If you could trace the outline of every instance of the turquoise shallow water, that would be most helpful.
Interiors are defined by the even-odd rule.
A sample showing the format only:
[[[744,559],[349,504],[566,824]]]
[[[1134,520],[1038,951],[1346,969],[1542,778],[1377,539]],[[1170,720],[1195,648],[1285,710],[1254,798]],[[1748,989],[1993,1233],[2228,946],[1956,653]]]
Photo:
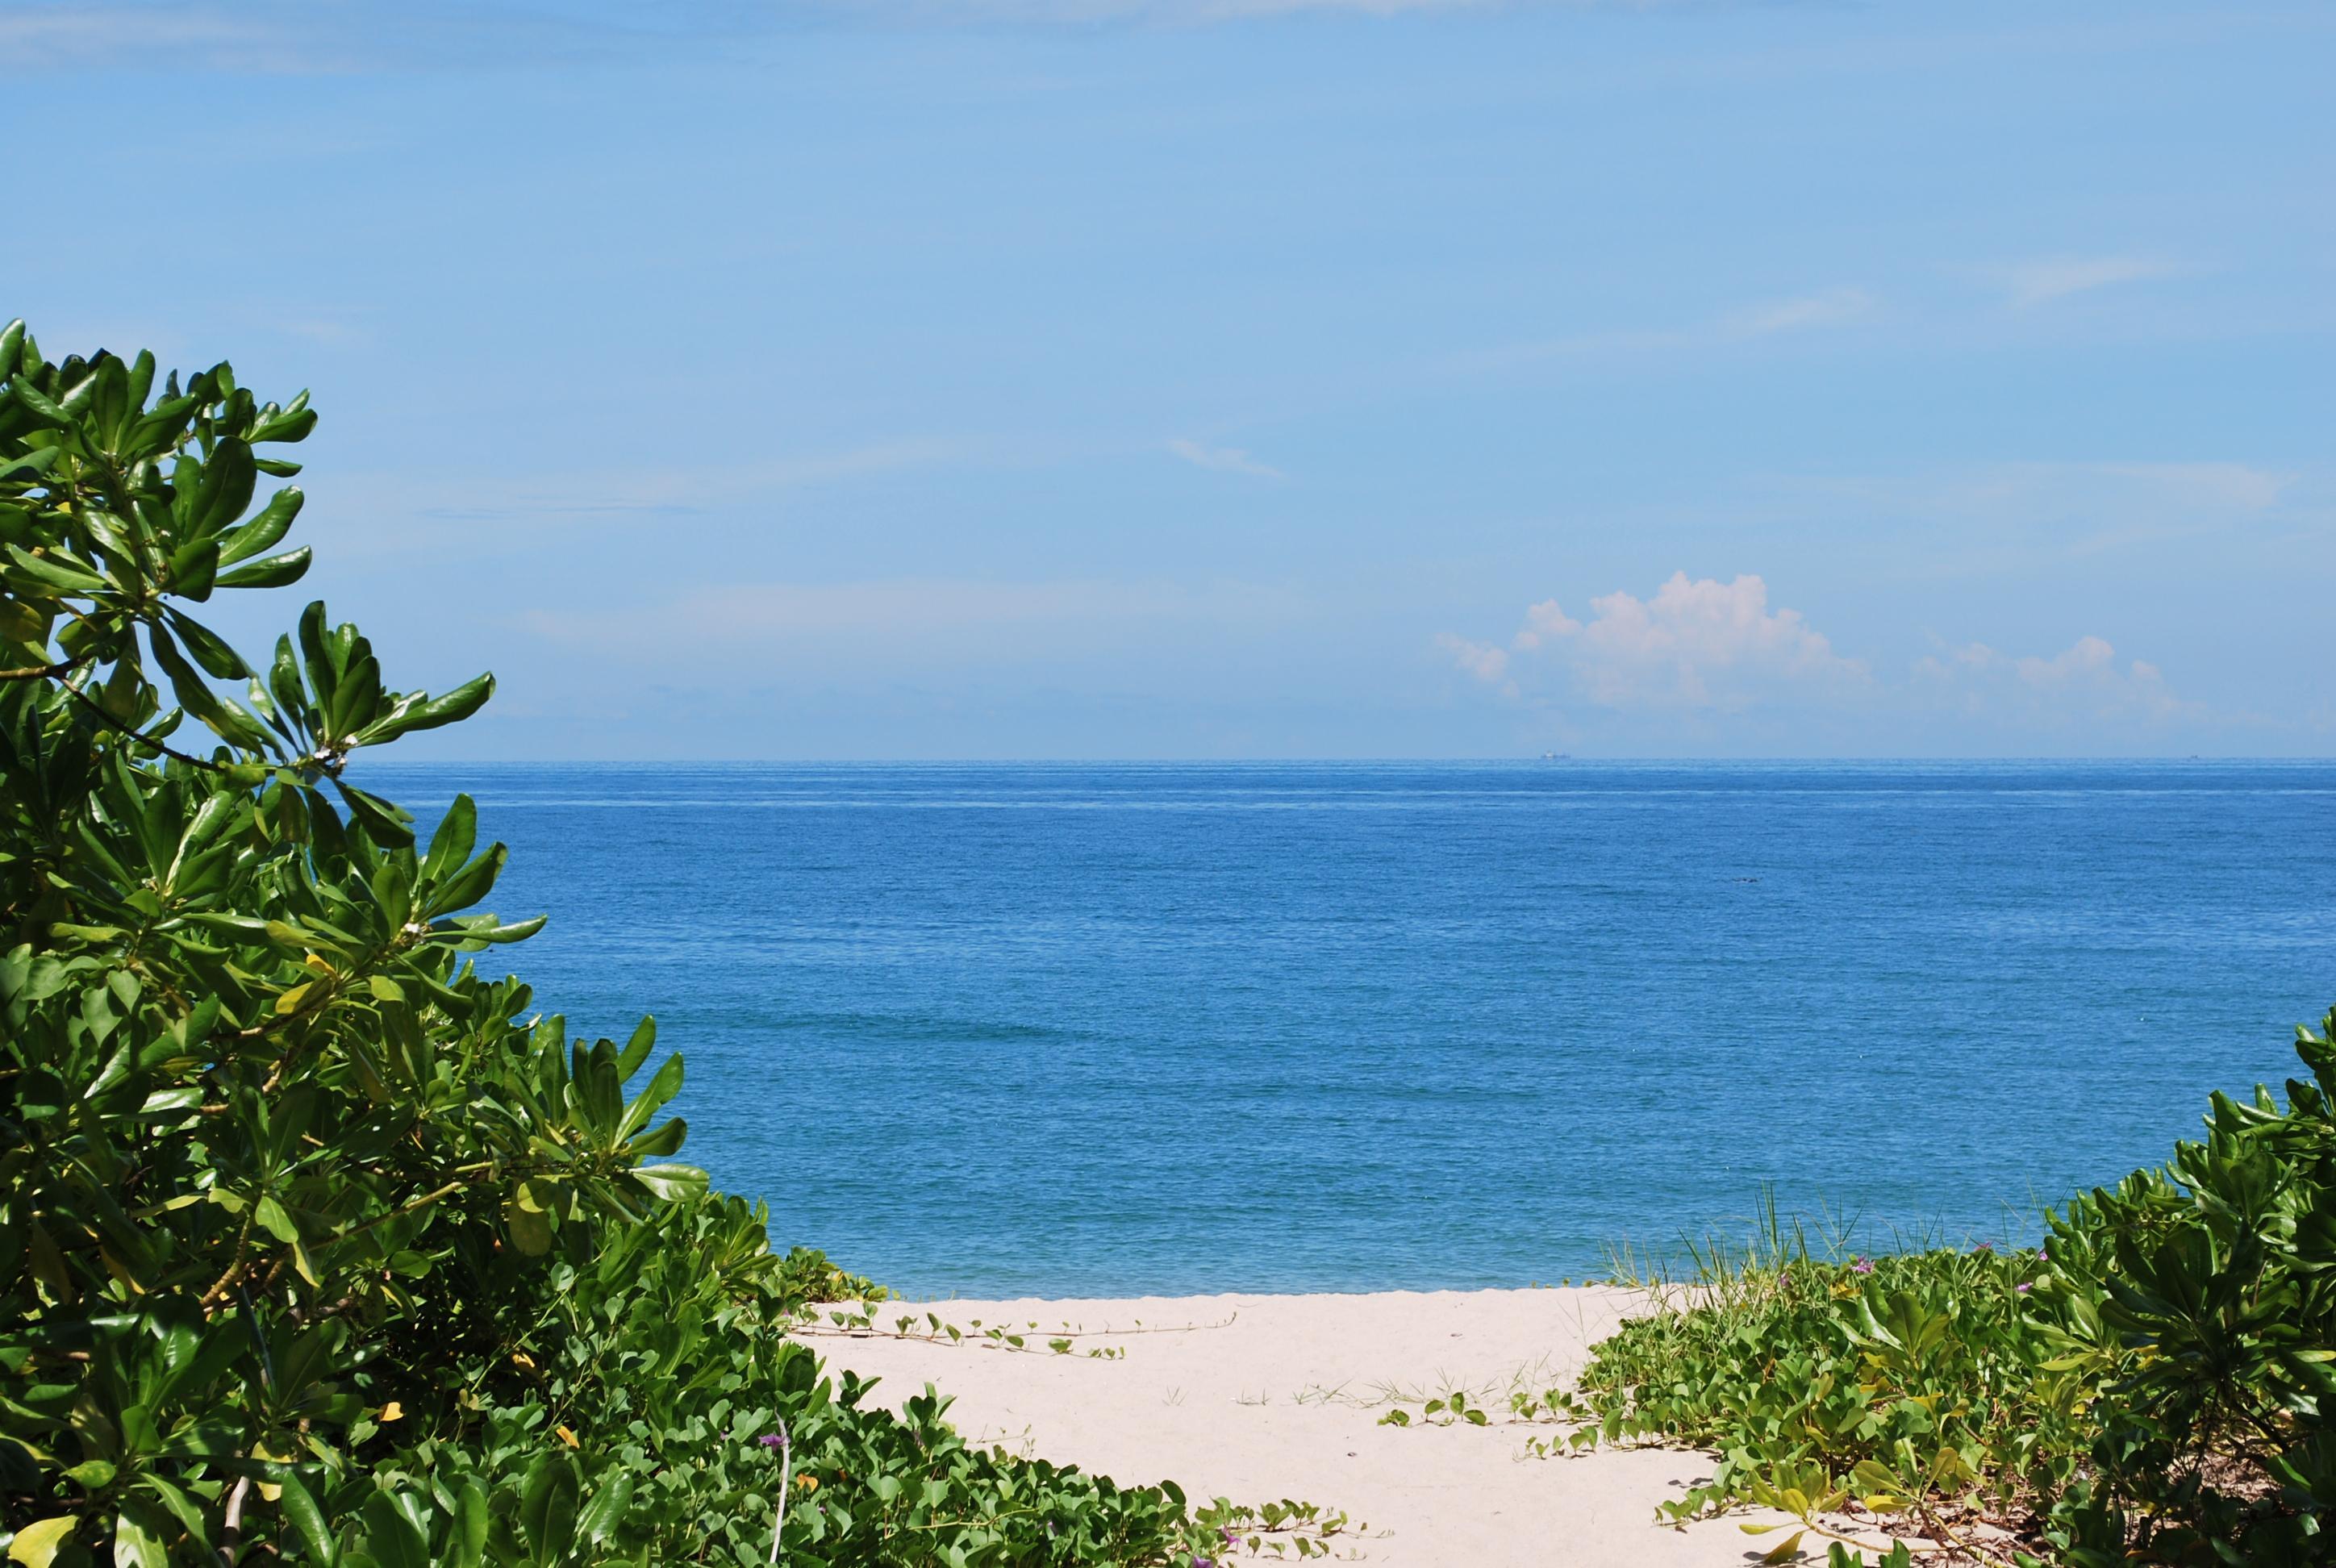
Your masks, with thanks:
[[[1912,1230],[2013,1238],[2038,1203],[2156,1159],[2195,1126],[2207,1092],[2288,1076],[2293,1025],[2336,1003],[2336,764],[1506,765],[807,766],[372,765],[364,780],[426,813],[462,786],[515,856],[494,908],[553,916],[543,937],[501,952],[579,1031],[622,1035],[645,1010],[688,1059],[689,1156],[728,1189],[769,1199],[775,1232],[913,1291],[1080,1294],[1486,1286],[1585,1274],[1617,1241],[1665,1245],[1711,1222],[1741,1228],[1767,1183],[1786,1207],[1854,1218],[1867,1245]]]

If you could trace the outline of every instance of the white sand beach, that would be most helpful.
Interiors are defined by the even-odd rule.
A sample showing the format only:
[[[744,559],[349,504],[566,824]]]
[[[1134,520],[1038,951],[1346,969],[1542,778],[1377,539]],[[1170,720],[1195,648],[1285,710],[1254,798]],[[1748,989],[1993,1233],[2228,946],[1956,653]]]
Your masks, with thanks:
[[[1510,1388],[1568,1386],[1590,1346],[1645,1300],[1634,1291],[1591,1287],[1455,1292],[883,1303],[875,1310],[880,1327],[930,1311],[973,1337],[965,1344],[819,1334],[813,1342],[832,1364],[885,1379],[876,1397],[894,1406],[931,1381],[957,1399],[952,1417],[967,1435],[1134,1483],[1173,1477],[1195,1499],[1303,1500],[1346,1511],[1362,1530],[1339,1541],[1339,1556],[1401,1568],[1520,1563],[1606,1568],[1737,1568],[1784,1537],[1743,1534],[1738,1516],[1674,1529],[1657,1524],[1656,1505],[1707,1473],[1700,1455],[1667,1449],[1603,1450],[1565,1458],[1528,1456],[1526,1441],[1553,1429],[1506,1422]],[[1380,1426],[1392,1392],[1428,1398],[1455,1386],[1490,1410],[1487,1426]],[[1026,1351],[1003,1350],[982,1335],[998,1325],[1025,1337]],[[1050,1351],[1046,1339],[1066,1330],[1078,1334],[1068,1355]]]

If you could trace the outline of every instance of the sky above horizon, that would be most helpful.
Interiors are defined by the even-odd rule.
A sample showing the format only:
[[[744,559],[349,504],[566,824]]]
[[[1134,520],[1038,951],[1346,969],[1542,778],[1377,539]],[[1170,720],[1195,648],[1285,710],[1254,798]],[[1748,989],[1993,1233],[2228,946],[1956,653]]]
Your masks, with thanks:
[[[394,685],[438,688],[492,667],[499,696],[470,725],[399,744],[401,757],[723,758],[2335,755],[2336,10],[2321,5],[1591,5],[1408,0],[779,0],[756,5],[297,5],[0,6],[21,239],[0,264],[0,317],[25,316],[51,357],[104,346],[191,367],[227,358],[263,397],[310,387],[323,420],[302,455],[311,590],[372,636]],[[217,618],[256,653],[308,596],[266,595]]]

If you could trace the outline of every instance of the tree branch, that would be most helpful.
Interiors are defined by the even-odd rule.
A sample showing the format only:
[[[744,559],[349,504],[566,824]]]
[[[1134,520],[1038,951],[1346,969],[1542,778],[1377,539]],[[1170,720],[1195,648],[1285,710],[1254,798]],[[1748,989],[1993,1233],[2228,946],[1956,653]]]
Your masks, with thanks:
[[[219,764],[178,750],[117,718],[83,690],[68,683],[62,687],[68,695],[86,707],[106,726],[137,743],[167,756],[200,769],[217,774],[227,774],[229,770]]]
[[[0,681],[15,681],[61,677],[92,657],[94,654],[86,654],[45,666],[25,667],[0,670]]]

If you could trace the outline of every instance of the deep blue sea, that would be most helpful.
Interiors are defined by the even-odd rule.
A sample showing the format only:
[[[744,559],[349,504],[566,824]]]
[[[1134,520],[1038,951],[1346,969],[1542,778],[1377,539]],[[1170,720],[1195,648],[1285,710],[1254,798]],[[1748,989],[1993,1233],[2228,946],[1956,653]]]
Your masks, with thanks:
[[[483,956],[522,972],[577,1033],[623,1037],[645,1011],[687,1059],[688,1157],[728,1190],[768,1199],[774,1234],[914,1292],[1076,1294],[1475,1287],[1584,1276],[1622,1242],[1664,1250],[1710,1227],[1741,1233],[1767,1184],[1786,1210],[1854,1220],[1866,1246],[1903,1234],[2019,1238],[2039,1205],[2158,1159],[2195,1128],[2208,1092],[2289,1076],[2293,1027],[2336,1004],[2336,764],[1621,765],[1549,762],[1487,765],[372,765],[364,779],[430,819],[462,786],[514,858],[491,908],[552,917],[540,939]]]

